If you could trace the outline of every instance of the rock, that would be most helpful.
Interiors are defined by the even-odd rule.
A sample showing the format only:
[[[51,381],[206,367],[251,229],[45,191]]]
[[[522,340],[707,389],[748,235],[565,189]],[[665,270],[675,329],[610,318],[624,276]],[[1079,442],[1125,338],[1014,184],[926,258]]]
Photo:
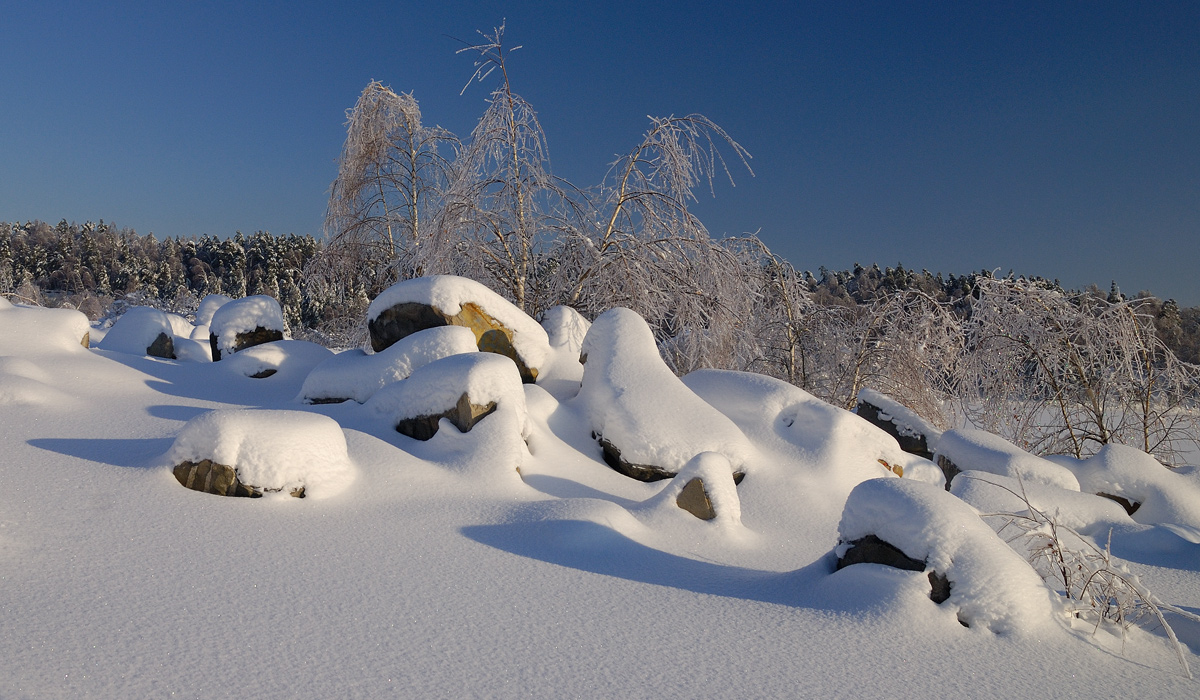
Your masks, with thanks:
[[[874,535],[867,536],[848,543],[849,547],[837,561],[836,571],[848,566],[863,563],[873,563],[911,571],[925,571],[927,567],[925,562],[914,559],[906,555],[898,548]],[[930,569],[928,576],[931,586],[930,599],[939,604],[949,599],[951,586],[948,577]]]
[[[926,459],[933,460],[933,453],[930,449],[926,435],[904,426],[899,426],[890,414],[879,407],[860,398],[855,409],[857,415],[883,430],[896,439],[901,449],[906,452],[920,456]]]
[[[688,481],[676,499],[676,504],[682,509],[703,520],[713,520],[717,515],[705,489],[703,479],[696,477]]]
[[[252,487],[247,487],[239,481],[236,470],[232,467],[215,463],[208,459],[197,462],[183,461],[173,469],[174,477],[185,487],[194,490],[218,495],[256,498],[262,495],[261,491]]]
[[[611,442],[604,438],[593,433],[593,438],[597,440],[602,449],[602,453],[605,463],[617,472],[634,479],[645,482],[652,482],[675,477],[676,473],[654,465],[631,463],[622,458],[620,449]],[[745,476],[744,471],[736,471],[732,475],[735,484],[740,484]]]
[[[506,300],[477,282],[453,276],[433,276],[405,281],[392,286],[373,301],[368,309],[368,327],[374,352],[381,352],[402,338],[425,329],[451,325],[468,328],[475,334],[478,350],[507,356],[516,364],[523,382],[534,383],[550,350],[546,332],[537,322]]]
[[[942,470],[946,480],[946,490],[950,490],[952,479],[963,471],[947,457],[940,454],[936,456],[936,463]]]
[[[168,359],[177,359],[175,354],[174,345],[172,337],[161,331],[151,344],[146,349],[146,355]]]
[[[1132,516],[1140,507],[1142,503],[1119,496],[1103,492],[1099,492],[1095,495],[1109,499],[1117,503],[1123,507],[1128,515]]]
[[[246,348],[272,342],[283,340],[283,332],[258,326],[252,331],[235,334],[234,339],[229,342],[225,342],[214,333],[210,333],[210,339],[213,361],[219,361],[222,355],[221,346],[225,345],[230,353],[235,353]]]
[[[439,414],[425,415],[401,419],[395,427],[398,432],[418,440],[429,440],[437,433],[440,419],[445,418],[449,420],[463,433],[469,432],[473,426],[496,409],[496,401],[491,401],[483,405],[472,403],[468,394],[464,392],[459,398],[455,406]]]

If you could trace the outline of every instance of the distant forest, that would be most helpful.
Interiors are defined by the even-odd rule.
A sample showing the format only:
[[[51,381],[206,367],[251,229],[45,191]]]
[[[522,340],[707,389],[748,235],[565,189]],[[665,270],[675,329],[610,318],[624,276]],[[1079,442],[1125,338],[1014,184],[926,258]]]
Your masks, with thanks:
[[[262,231],[223,238],[211,236],[160,239],[102,221],[51,225],[37,220],[23,223],[0,222],[0,293],[17,302],[22,300],[46,306],[68,306],[83,311],[93,321],[132,305],[148,305],[188,315],[205,295],[216,293],[237,297],[264,293],[279,300],[294,331],[344,329],[348,320],[335,317],[341,308],[305,282],[304,269],[322,251],[322,243],[311,235],[276,235]],[[958,275],[895,267],[856,266],[839,272],[820,267],[815,275],[807,270],[799,275],[813,302],[824,307],[869,305],[894,292],[916,290],[942,303],[959,304],[971,296],[981,278],[994,278],[989,270]],[[1132,298],[1143,300],[1154,317],[1159,337],[1181,360],[1200,365],[1200,307],[1181,308],[1174,300],[1163,301],[1142,290]],[[1086,293],[1115,303],[1126,299],[1114,283],[1107,292],[1093,286],[1084,290],[1063,290],[1057,280],[1030,279],[1041,286],[1075,294]]]

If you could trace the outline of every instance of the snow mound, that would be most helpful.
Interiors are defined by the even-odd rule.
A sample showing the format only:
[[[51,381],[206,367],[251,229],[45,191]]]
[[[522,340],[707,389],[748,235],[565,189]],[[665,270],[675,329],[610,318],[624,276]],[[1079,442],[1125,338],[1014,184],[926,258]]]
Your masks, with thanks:
[[[1073,470],[1078,478],[1081,489],[1091,493],[1103,493],[1124,498],[1132,502],[1141,504],[1131,516],[1134,521],[1144,524],[1173,524],[1200,531],[1200,481],[1194,476],[1178,473],[1164,466],[1150,455],[1138,449],[1118,444],[1104,445],[1093,457],[1076,463]]]
[[[1083,534],[1103,536],[1108,528],[1115,523],[1130,523],[1123,507],[1113,500],[1086,493],[1030,482],[1024,482],[987,472],[967,471],[955,477],[950,492],[983,513],[1022,513],[1028,509],[1020,494],[1028,499],[1030,505],[1049,516],[1054,516],[1057,522]]]
[[[283,333],[286,329],[281,307],[278,301],[267,295],[253,295],[225,303],[216,310],[209,325],[211,334],[216,335],[218,339],[218,348],[222,354],[233,353],[238,334],[251,332],[258,328]]]
[[[167,312],[164,313],[172,329],[172,335],[189,338],[194,330],[194,325],[181,315]]]
[[[561,305],[552,307],[543,312],[541,323],[547,334],[549,344],[551,348],[574,354],[576,359],[580,353],[584,339],[591,325],[579,312],[570,307]]]
[[[211,294],[204,297],[199,305],[195,315],[195,326],[209,326],[216,311],[223,306],[234,300],[230,297],[222,294]]]
[[[511,414],[521,436],[526,437],[530,434],[523,385],[514,363],[507,358],[494,354],[477,352],[450,356],[436,360],[417,369],[406,379],[383,387],[368,400],[367,406],[379,415],[387,417],[394,423],[407,418],[440,414],[455,407],[465,393],[472,403],[479,405],[496,403],[496,412]]]
[[[51,378],[45,372],[27,359],[14,356],[0,356],[0,406],[10,406],[19,407],[43,405],[63,405],[70,402],[67,396],[53,387],[47,385]]]
[[[700,452],[718,452],[727,458],[733,471],[742,472],[753,450],[749,440],[732,421],[686,386],[663,362],[649,327],[637,313],[625,308],[614,308],[599,316],[588,331],[582,346],[582,355],[586,358],[581,389],[574,401],[581,407],[594,433],[620,450],[620,458],[629,464],[653,466],[674,474]]]
[[[872,479],[859,484],[851,493],[845,505],[839,528],[839,557],[855,542],[872,534],[947,578],[950,583],[950,597],[943,604],[956,608],[959,619],[971,627],[983,627],[998,633],[1026,632],[1040,627],[1051,619],[1053,609],[1051,593],[1038,574],[981,519],[972,507],[937,486],[901,479]]]
[[[403,338],[379,353],[369,354],[360,349],[349,350],[330,357],[314,368],[305,380],[297,400],[304,401],[342,400],[350,399],[363,404],[382,386],[405,379],[417,369],[436,360],[453,355],[478,352],[474,333],[470,329],[456,326],[443,326],[419,331]]]
[[[528,368],[539,368],[545,364],[549,346],[547,334],[541,325],[510,302],[477,281],[455,276],[437,275],[403,281],[383,291],[368,307],[368,324],[376,321],[383,312],[399,304],[416,303],[431,306],[450,316],[458,315],[468,303],[475,306],[512,331],[511,341],[513,348]]]
[[[222,409],[204,413],[185,424],[166,456],[170,465],[207,460],[235,468],[241,483],[267,491],[279,491],[286,493],[303,486],[305,496],[319,498],[333,496],[345,489],[355,479],[356,471],[348,455],[345,436],[337,422],[325,416],[306,412],[278,410]]]
[[[252,346],[227,357],[217,364],[225,370],[248,377],[264,378],[278,374],[282,378],[298,378],[306,375],[314,368],[331,357],[334,353],[323,346],[306,341],[284,340]]]
[[[203,339],[177,335],[173,337],[173,348],[177,360],[187,362],[208,363],[212,361],[211,350],[211,345],[207,338],[207,330]]]
[[[23,355],[38,356],[47,352],[80,352],[87,346],[84,341],[91,329],[87,317],[77,310],[14,305],[5,300],[4,306],[0,306],[0,355]]]
[[[938,438],[937,458],[947,457],[959,470],[966,471],[971,470],[987,472],[1013,478],[1019,477],[1027,483],[1037,483],[1075,491],[1080,491],[1079,482],[1069,469],[1024,451],[1001,437],[981,430],[960,428],[947,431]]]
[[[147,355],[148,349],[161,334],[173,339],[176,333],[167,314],[151,307],[131,307],[114,322],[97,346],[99,349],[142,356]]]
[[[702,481],[704,494],[707,498],[715,515],[709,522],[724,528],[741,526],[741,505],[728,459],[722,453],[704,452],[693,457],[663,489],[644,504],[648,510],[676,514],[687,514],[679,504],[680,495],[692,480],[698,478]]]

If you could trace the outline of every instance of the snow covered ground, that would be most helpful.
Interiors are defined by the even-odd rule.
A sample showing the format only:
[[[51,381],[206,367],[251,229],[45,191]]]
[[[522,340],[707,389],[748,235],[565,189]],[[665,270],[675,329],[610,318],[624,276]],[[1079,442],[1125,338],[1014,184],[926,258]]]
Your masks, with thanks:
[[[413,381],[464,373],[497,408],[463,434],[444,418],[432,439],[420,442],[394,430],[413,401],[393,382],[364,402],[304,403],[304,381],[329,356],[294,340],[263,346],[238,363],[168,360],[80,345],[87,327],[71,314],[0,303],[0,698],[669,697],[1196,697],[1200,684],[1187,678],[1162,630],[1132,626],[1125,635],[1075,619],[975,517],[973,508],[995,508],[981,480],[947,493],[931,463],[903,452],[884,432],[789,385],[756,375],[705,371],[675,383],[652,366],[621,367],[620,349],[639,339],[627,317],[593,325],[596,335],[548,346],[555,355],[546,383],[517,386],[490,362],[467,362],[458,347],[412,371]],[[1115,452],[1085,463],[1055,463],[1091,483],[1146,502],[1143,518],[1059,480],[1030,483],[1030,502],[1061,513],[1098,543],[1112,530],[1112,548],[1161,600],[1200,613],[1200,479],[1194,470],[1146,476],[1149,465]],[[184,488],[171,471],[177,460],[219,457],[268,473],[281,490],[256,498],[223,497]],[[870,563],[835,569],[840,533],[850,540],[871,532],[947,571],[951,598],[934,604],[926,574]],[[676,480],[637,482],[607,467],[593,430],[614,431],[612,416],[638,418],[612,434],[644,441],[640,455],[687,462]],[[976,434],[956,450],[976,478],[1014,481],[1013,455]],[[685,479],[703,477],[718,517],[703,521],[675,505]],[[1179,616],[1170,620],[1196,669],[1200,625]],[[712,424],[692,461],[681,455],[691,438],[662,433]],[[294,478],[309,479],[310,498],[288,496]],[[599,355],[571,371],[582,344]],[[364,358],[357,359],[372,383],[382,374]],[[577,398],[580,374],[594,389]],[[733,459],[746,478],[733,486]],[[348,372],[351,390],[366,381]]]

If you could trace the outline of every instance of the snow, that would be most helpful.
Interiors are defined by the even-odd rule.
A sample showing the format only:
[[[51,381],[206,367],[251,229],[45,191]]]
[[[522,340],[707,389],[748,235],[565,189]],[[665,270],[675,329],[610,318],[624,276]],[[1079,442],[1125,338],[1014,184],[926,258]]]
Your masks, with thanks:
[[[1014,478],[1019,477],[1027,482],[1043,484],[1075,491],[1080,491],[1079,482],[1071,471],[1048,460],[1030,454],[998,436],[981,430],[965,428],[948,430],[939,437],[935,456],[945,456],[962,471],[977,470]]]
[[[883,431],[786,383],[748,373],[699,371],[655,399],[662,413],[718,415],[738,429],[747,477],[734,489],[729,454],[695,446],[675,479],[643,484],[605,466],[585,402],[540,384],[522,385],[507,358],[475,352],[439,359],[378,390],[366,404],[307,405],[294,400],[323,352],[284,342],[248,348],[234,364],[177,361],[81,348],[83,314],[0,305],[0,398],[0,545],[0,696],[97,698],[560,697],[1097,697],[1182,698],[1196,695],[1159,631],[1133,625],[1126,634],[1064,620],[993,535],[985,538],[971,507],[940,487],[911,479],[930,463],[904,454]],[[1091,525],[1101,547],[1111,526],[1113,553],[1164,601],[1200,610],[1200,567],[1183,523],[1142,524],[1088,494],[1023,480],[1036,503]],[[934,605],[925,575],[870,564],[834,571],[836,543],[855,528],[872,530],[953,573],[952,599]],[[464,385],[498,400],[497,409],[464,434],[446,424],[427,442],[397,433],[394,418],[438,391],[456,399]],[[282,492],[257,499],[222,497],[184,489],[170,471],[178,454],[240,460]],[[673,496],[691,473],[703,475],[719,517],[706,522],[677,507]],[[1126,463],[1115,454],[1078,472],[1085,486],[1092,469],[1123,486],[1151,465]],[[1177,470],[1157,486],[1186,517],[1195,470]],[[1194,665],[1200,629],[1173,621]],[[250,366],[279,368],[264,380],[242,376]],[[291,499],[287,487],[303,480],[309,498]],[[969,497],[968,473],[955,481],[954,492]],[[901,479],[877,460],[904,467]],[[587,372],[605,364],[594,350]],[[638,360],[629,366],[658,381]]]
[[[216,311],[223,306],[233,300],[231,297],[220,294],[209,294],[202,299],[197,309],[195,316],[195,326],[209,326]]]
[[[367,315],[369,321],[374,321],[384,311],[401,303],[420,303],[432,306],[451,316],[458,314],[464,304],[473,303],[511,331],[513,347],[528,367],[539,368],[545,363],[549,345],[546,331],[533,319],[510,302],[478,282],[460,277],[444,275],[437,275],[402,281],[386,289],[369,304]]]
[[[284,332],[286,327],[281,308],[278,301],[266,295],[253,295],[222,304],[213,314],[209,325],[211,333],[217,335],[219,342],[218,348],[224,354],[232,352],[236,342],[236,334],[254,331],[258,326],[268,330]]]
[[[227,357],[219,363],[220,369],[247,377],[272,372],[273,376],[261,378],[278,380],[286,378],[302,380],[316,367],[334,355],[325,347],[306,341],[284,340],[265,343],[250,347]]]
[[[998,633],[1036,633],[1049,626],[1053,616],[1051,594],[1040,577],[1024,559],[995,534],[970,505],[933,485],[901,479],[874,479],[861,483],[849,495],[839,527],[840,548],[873,534],[950,580],[950,597],[943,605],[957,611],[957,617],[972,627],[983,627]]]
[[[632,464],[650,465],[675,473],[700,452],[717,452],[725,455],[734,471],[742,471],[752,451],[750,443],[734,423],[698,396],[674,375],[660,357],[651,332],[643,319],[631,310],[616,307],[599,316],[587,332],[581,350],[586,359],[581,389],[576,399],[587,417],[592,431],[621,449],[621,458]]]
[[[1135,522],[1146,524],[1170,524],[1192,531],[1192,541],[1200,542],[1200,478],[1194,473],[1182,474],[1169,469],[1144,452],[1122,445],[1110,444],[1104,446],[1093,456],[1076,464],[1072,468],[1078,478],[1081,489],[1093,493],[1104,493],[1125,498],[1141,504],[1131,517]]]
[[[354,479],[355,469],[350,460],[342,430],[337,422],[327,417],[299,411],[231,409],[210,411],[188,421],[176,438],[165,458],[169,466],[205,460],[235,467],[240,482],[266,490],[286,493],[303,486],[305,497],[323,498],[335,495],[346,489]]]
[[[167,314],[159,310],[148,307],[131,307],[113,323],[101,341],[95,346],[99,349],[136,355],[146,355],[148,347],[162,334],[171,337],[175,335],[175,331]]]
[[[379,353],[369,354],[361,349],[348,350],[328,358],[310,372],[304,382],[298,400],[349,399],[363,404],[382,386],[407,378],[416,369],[438,359],[458,354],[478,352],[474,333],[469,329],[455,325],[425,329],[403,338]]]

